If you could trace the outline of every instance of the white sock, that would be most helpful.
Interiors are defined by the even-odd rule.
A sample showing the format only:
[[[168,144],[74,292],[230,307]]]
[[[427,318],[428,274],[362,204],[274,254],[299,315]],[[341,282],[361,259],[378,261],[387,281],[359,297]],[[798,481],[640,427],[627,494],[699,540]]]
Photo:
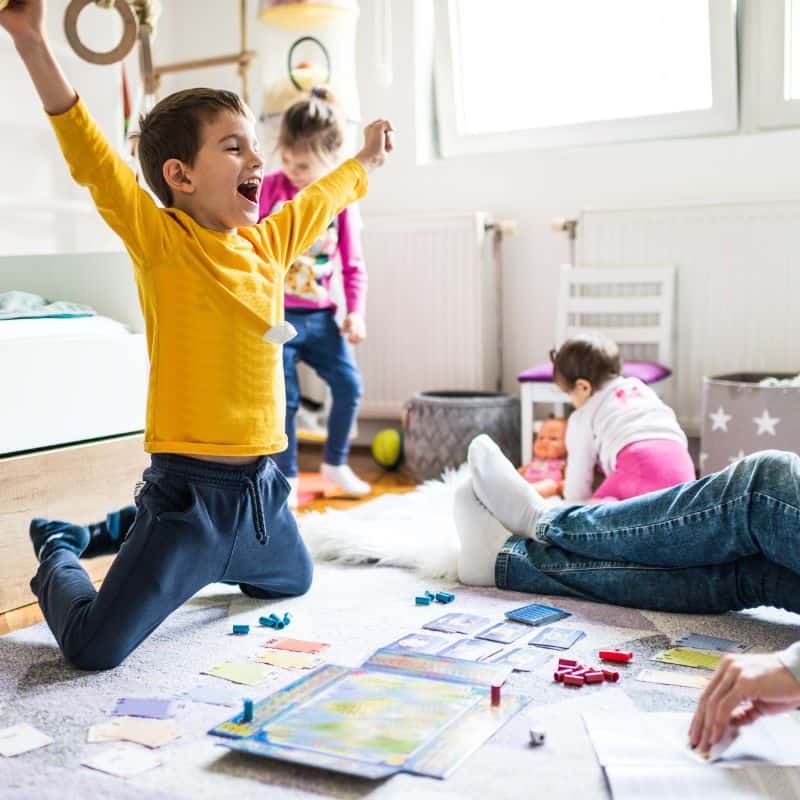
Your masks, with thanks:
[[[360,497],[369,494],[372,486],[356,476],[348,465],[331,465],[323,462],[320,471],[322,477],[338,485],[347,494],[354,497]]]
[[[480,586],[495,586],[495,564],[497,556],[505,542],[511,535],[475,496],[472,480],[468,478],[455,490],[453,510],[455,525],[460,541],[460,548],[458,560],[458,577],[462,584]]]
[[[287,477],[287,480],[290,486],[290,493],[287,502],[289,508],[293,510],[298,508],[298,489],[299,479],[296,477]]]
[[[515,535],[526,538],[532,538],[535,526],[539,518],[547,507],[545,501],[517,471],[492,439],[486,435],[480,435],[472,440],[469,446],[468,456],[475,493],[477,497],[505,528]]]

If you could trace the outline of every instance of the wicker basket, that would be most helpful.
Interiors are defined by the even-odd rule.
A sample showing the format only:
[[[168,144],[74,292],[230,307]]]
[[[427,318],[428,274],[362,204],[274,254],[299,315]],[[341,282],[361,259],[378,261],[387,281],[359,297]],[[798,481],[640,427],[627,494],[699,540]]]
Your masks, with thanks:
[[[500,393],[449,391],[418,392],[406,405],[403,421],[405,469],[416,479],[421,481],[440,477],[446,468],[456,468],[466,460],[469,443],[475,436],[484,433],[490,436],[515,465],[519,466],[520,440],[519,404],[515,398]]]

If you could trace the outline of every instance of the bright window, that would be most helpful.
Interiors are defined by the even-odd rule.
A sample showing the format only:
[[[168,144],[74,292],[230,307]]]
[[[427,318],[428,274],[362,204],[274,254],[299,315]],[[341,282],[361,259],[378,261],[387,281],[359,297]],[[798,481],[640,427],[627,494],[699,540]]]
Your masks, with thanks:
[[[737,122],[736,91],[735,11],[731,0],[491,0],[437,0],[437,102],[444,154],[525,147],[552,146],[734,130]]]

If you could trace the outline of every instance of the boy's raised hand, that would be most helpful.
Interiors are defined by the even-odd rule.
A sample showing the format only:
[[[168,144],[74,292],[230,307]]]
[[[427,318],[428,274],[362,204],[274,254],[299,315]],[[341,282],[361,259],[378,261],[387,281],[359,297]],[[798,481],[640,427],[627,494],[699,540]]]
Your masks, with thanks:
[[[383,165],[388,155],[394,148],[392,136],[394,130],[389,120],[378,119],[367,126],[364,130],[364,145],[356,157],[367,170]]]
[[[41,35],[43,27],[44,9],[44,0],[11,0],[0,13],[0,26],[7,30],[15,41],[22,41],[28,36]]]
[[[63,74],[49,46],[43,27],[45,8],[45,0],[10,0],[9,4],[0,13],[0,26],[8,31],[22,60],[30,75],[45,110],[51,115],[60,114],[68,110],[77,101],[77,95]]]

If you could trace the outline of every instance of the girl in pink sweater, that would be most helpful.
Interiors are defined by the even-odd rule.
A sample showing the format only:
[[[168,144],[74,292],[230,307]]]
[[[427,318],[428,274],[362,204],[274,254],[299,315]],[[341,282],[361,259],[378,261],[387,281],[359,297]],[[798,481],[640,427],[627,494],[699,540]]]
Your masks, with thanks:
[[[297,335],[285,344],[283,350],[286,396],[286,430],[289,448],[273,458],[291,484],[290,506],[297,506],[297,445],[295,419],[300,400],[296,364],[301,360],[312,367],[331,389],[332,400],[321,474],[352,496],[362,496],[370,492],[371,487],[355,475],[347,464],[350,431],[355,420],[362,390],[360,376],[349,346],[360,343],[366,338],[365,309],[367,280],[360,239],[360,221],[357,208],[352,206],[345,209],[333,220],[325,233],[290,268],[285,281],[285,318],[297,331]],[[343,139],[343,126],[326,89],[314,88],[307,99],[297,102],[284,113],[277,148],[282,164],[281,170],[265,176],[260,197],[260,218],[273,214],[298,192],[336,166]],[[340,329],[335,318],[336,306],[329,293],[337,252],[340,258],[347,314]]]

